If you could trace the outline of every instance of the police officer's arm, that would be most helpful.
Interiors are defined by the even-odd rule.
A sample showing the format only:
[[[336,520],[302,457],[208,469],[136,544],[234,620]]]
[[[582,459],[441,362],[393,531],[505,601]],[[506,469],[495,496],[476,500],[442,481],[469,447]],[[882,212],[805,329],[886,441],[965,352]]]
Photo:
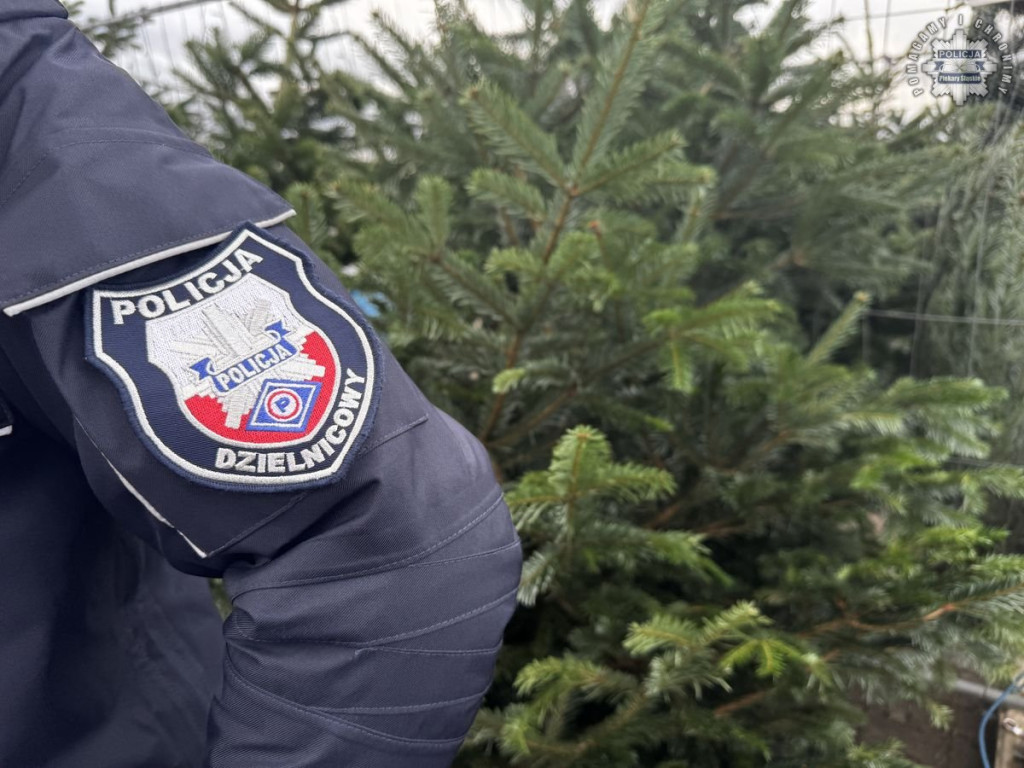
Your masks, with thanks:
[[[439,767],[449,765],[490,681],[497,647],[513,607],[521,560],[519,544],[483,448],[466,431],[426,401],[357,311],[332,273],[281,224],[289,206],[254,181],[215,162],[181,135],[129,79],[98,56],[52,0],[6,0],[0,8],[0,247],[6,273],[0,287],[4,351],[36,400],[79,456],[91,486],[109,512],[188,573],[223,575],[234,608],[225,626],[224,688],[211,713],[208,766]]]

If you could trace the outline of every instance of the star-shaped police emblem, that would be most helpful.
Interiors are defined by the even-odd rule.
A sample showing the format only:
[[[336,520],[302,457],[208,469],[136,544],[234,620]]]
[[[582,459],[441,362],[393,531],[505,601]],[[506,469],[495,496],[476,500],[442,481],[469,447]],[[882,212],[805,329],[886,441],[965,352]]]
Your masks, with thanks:
[[[998,64],[988,57],[986,40],[969,40],[963,28],[958,28],[948,40],[932,40],[932,58],[921,67],[934,81],[930,92],[935,96],[951,96],[957,106],[963,105],[971,94],[981,97],[988,95],[987,78],[998,70]]]

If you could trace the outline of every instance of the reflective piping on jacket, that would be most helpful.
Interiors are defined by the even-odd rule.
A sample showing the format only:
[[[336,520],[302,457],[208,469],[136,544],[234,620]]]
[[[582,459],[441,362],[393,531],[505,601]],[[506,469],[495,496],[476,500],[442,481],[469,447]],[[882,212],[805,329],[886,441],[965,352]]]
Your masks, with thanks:
[[[202,558],[206,558],[208,554],[199,548],[180,531],[178,530],[149,503],[129,482],[114,466],[107,458],[108,464],[124,486],[155,519],[173,530],[180,535],[189,546]]]
[[[12,317],[25,311],[41,306],[107,279],[156,262],[194,250],[216,244],[226,239],[235,229],[172,247],[108,269],[88,276],[22,302],[8,306],[3,309],[4,314]],[[295,209],[291,209],[270,219],[255,223],[257,227],[267,228],[280,223],[296,214]]]
[[[13,413],[10,407],[0,392],[0,437],[12,435],[15,421]]]

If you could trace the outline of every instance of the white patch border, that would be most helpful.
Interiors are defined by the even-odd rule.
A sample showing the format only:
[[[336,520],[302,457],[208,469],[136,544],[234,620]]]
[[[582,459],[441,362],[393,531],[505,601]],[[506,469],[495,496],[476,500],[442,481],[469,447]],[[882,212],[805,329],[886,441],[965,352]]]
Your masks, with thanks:
[[[176,277],[158,285],[130,291],[116,291],[92,290],[92,354],[115,372],[130,397],[138,425],[152,443],[171,463],[187,472],[211,481],[236,485],[290,486],[320,480],[335,474],[344,462],[361,433],[367,415],[372,409],[372,400],[375,396],[376,364],[372,345],[363,328],[342,306],[322,294],[311,282],[306,272],[307,261],[245,227],[233,240],[221,247],[215,255],[187,274]],[[220,260],[239,247],[250,238],[294,263],[301,282],[314,298],[342,317],[357,334],[367,361],[367,369],[363,403],[350,432],[350,439],[337,452],[337,458],[327,466],[313,472],[275,475],[232,474],[209,469],[192,463],[177,454],[162,442],[151,427],[142,404],[142,400],[134,381],[119,363],[102,350],[102,302],[103,298],[137,296],[156,292],[196,277],[209,269],[210,264]],[[344,373],[339,367],[337,374],[340,381]]]

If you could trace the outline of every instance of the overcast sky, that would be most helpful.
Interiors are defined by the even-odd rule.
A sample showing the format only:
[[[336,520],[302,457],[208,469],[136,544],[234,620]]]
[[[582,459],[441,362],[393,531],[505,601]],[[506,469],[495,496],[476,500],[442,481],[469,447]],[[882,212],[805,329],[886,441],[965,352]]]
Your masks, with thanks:
[[[847,21],[830,34],[832,46],[847,41],[860,59],[868,58],[868,31],[871,36],[875,57],[889,56],[893,60],[902,60],[912,40],[926,24],[939,18],[947,8],[967,7],[947,0],[811,0],[811,15],[822,22],[842,14]],[[142,29],[142,50],[125,53],[117,62],[139,80],[166,82],[172,66],[181,64],[180,49],[183,40],[201,36],[217,26],[244,37],[250,24],[232,9],[226,0],[215,0],[197,8],[160,15]],[[327,21],[332,30],[348,30],[372,36],[370,15],[374,9],[382,10],[412,36],[430,35],[433,18],[433,0],[350,0],[330,10]],[[487,28],[496,30],[516,27],[520,19],[520,4],[515,0],[466,0]],[[325,53],[337,67],[362,68],[356,47],[350,43],[340,42]],[[117,0],[118,13],[165,4],[168,0]],[[86,0],[86,14],[102,18],[108,15],[107,0]],[[594,0],[600,15],[606,18],[622,5],[622,0]],[[241,0],[257,11],[267,7],[258,0]]]

